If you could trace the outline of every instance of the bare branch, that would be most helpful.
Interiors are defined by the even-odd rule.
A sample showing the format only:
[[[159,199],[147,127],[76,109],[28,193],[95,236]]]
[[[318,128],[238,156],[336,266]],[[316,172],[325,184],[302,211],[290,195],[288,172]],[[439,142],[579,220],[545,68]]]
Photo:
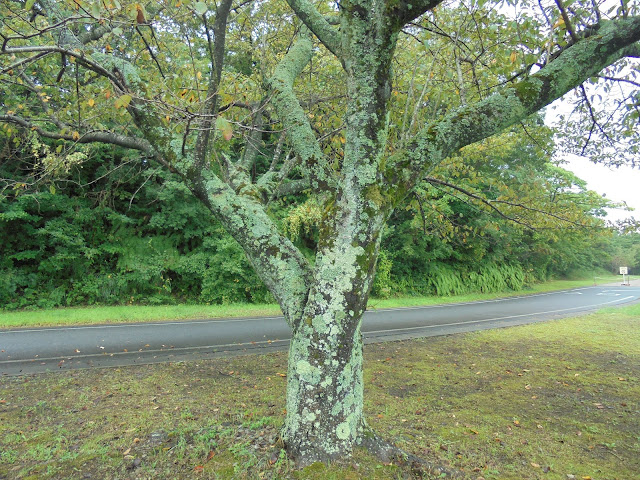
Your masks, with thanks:
[[[82,50],[76,49],[64,48],[59,46],[47,45],[42,46],[33,46],[13,47],[5,49],[0,52],[2,54],[40,53],[44,54],[55,53],[59,53],[67,56],[76,58],[77,62],[81,65],[108,79],[122,90],[124,91],[125,87],[117,76],[89,57]]]
[[[577,37],[571,24],[571,22],[563,3],[562,4],[562,0],[555,0],[555,2],[558,7],[560,11],[567,31],[571,37],[574,42],[578,41],[578,37]]]
[[[498,208],[495,204],[502,204],[545,215],[575,226],[584,227],[584,225],[570,220],[564,217],[558,215],[552,212],[542,210],[520,203],[503,200],[489,200],[465,189],[445,181],[431,177],[427,177],[423,180],[433,185],[439,185],[447,187],[457,191],[484,204],[503,218],[526,227],[534,231],[536,228],[527,223],[517,219],[508,215]]]
[[[146,153],[155,157],[155,152],[152,146],[147,142],[138,138],[126,136],[108,131],[91,131],[81,134],[53,132],[46,130],[27,119],[14,115],[0,114],[0,122],[12,123],[26,129],[32,130],[42,137],[57,140],[62,140],[84,144],[89,143],[97,142],[115,145],[122,147],[140,151]]]
[[[223,0],[216,10],[216,17],[213,30],[214,43],[213,48],[213,54],[209,84],[207,91],[207,95],[204,106],[200,113],[206,118],[198,125],[199,131],[196,141],[194,153],[195,159],[193,166],[189,174],[193,177],[198,176],[200,171],[206,163],[207,152],[209,145],[211,132],[210,131],[213,124],[213,118],[217,114],[218,104],[218,91],[222,75],[222,71],[226,38],[227,22],[233,0]]]

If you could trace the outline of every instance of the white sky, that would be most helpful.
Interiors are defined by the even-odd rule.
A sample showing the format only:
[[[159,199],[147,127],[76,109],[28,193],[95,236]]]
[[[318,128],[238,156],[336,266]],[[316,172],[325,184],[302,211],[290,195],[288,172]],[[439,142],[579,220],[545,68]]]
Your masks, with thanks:
[[[636,211],[628,211],[621,209],[608,209],[606,220],[614,221],[624,219],[633,216],[640,221],[640,170],[624,166],[617,168],[611,168],[598,164],[594,164],[587,159],[573,155],[566,155],[561,158],[569,161],[561,167],[573,172],[580,178],[586,181],[588,189],[593,190],[611,200],[619,202],[625,201],[629,207],[633,207]]]

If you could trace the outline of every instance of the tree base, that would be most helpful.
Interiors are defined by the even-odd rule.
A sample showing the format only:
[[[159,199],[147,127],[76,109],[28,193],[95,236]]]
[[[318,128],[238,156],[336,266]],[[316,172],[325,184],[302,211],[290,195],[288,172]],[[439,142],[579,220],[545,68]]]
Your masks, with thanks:
[[[456,478],[460,477],[460,473],[442,465],[436,465],[422,458],[407,452],[380,437],[370,429],[367,428],[364,433],[360,445],[382,461],[386,463],[393,463],[400,466],[407,466],[411,469],[412,473],[418,477],[433,478]]]
[[[407,452],[380,437],[370,428],[366,427],[361,440],[358,445],[366,450],[381,461],[385,463],[392,463],[399,466],[410,468],[413,475],[419,478],[460,478],[461,473],[446,466],[435,464],[413,454]],[[297,468],[301,469],[319,461],[329,462],[336,461],[340,462],[341,458],[326,458],[322,460],[306,458],[293,455],[291,451],[287,451],[289,457],[295,464]],[[276,446],[288,450],[281,435],[276,440]]]

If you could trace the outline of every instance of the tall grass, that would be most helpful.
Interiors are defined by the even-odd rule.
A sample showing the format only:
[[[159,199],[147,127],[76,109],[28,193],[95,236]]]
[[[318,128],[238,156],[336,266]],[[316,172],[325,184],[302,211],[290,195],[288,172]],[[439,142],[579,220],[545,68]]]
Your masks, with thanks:
[[[445,265],[439,265],[433,268],[427,283],[432,293],[439,296],[460,295],[473,292],[490,293],[511,290],[522,290],[527,284],[527,274],[521,266],[505,264],[501,265],[492,264],[482,266],[475,271],[464,272]]]

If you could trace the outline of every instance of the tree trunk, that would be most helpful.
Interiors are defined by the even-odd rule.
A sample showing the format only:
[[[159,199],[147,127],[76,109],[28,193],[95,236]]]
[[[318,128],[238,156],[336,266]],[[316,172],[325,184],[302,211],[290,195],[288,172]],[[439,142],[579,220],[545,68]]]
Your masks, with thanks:
[[[367,222],[360,219],[361,209],[351,207],[351,198],[347,195],[336,200],[336,207],[327,211],[318,248],[312,283],[302,317],[293,323],[293,332],[289,355],[287,394],[287,412],[282,435],[289,454],[301,465],[348,456],[355,445],[361,442],[365,426],[363,414],[363,391],[361,323],[374,274],[382,230],[386,216],[384,212],[369,216]]]
[[[287,385],[287,411],[283,433],[283,437],[289,453],[301,467],[317,461],[326,461],[342,457],[353,449],[363,433],[364,421],[363,410],[362,345],[360,329],[361,315],[326,324],[320,315],[312,320],[305,321],[294,334],[290,345]]]

